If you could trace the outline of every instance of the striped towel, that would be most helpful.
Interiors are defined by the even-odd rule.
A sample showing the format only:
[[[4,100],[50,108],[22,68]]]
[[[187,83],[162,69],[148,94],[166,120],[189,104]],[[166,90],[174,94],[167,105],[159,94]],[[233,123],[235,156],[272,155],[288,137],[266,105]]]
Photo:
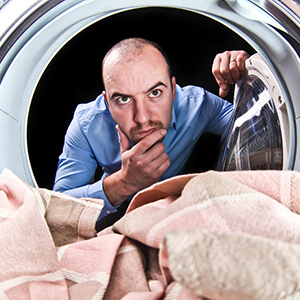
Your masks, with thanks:
[[[213,172],[180,176],[158,183],[138,193],[132,201],[124,217],[112,226],[96,234],[95,224],[103,206],[102,199],[78,199],[48,190],[29,187],[8,170],[4,170],[0,177],[0,299],[121,299],[125,300],[146,299],[152,300],[163,299],[300,299],[300,173],[293,171],[263,171]]]

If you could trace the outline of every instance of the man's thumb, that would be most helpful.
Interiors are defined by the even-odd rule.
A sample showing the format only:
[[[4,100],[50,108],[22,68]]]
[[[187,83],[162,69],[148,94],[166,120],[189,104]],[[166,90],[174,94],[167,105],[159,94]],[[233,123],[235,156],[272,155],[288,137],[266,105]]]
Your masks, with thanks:
[[[116,125],[116,129],[117,129],[119,135],[120,149],[121,153],[125,152],[126,151],[131,149],[129,141],[127,137],[123,132],[119,126],[120,125]]]

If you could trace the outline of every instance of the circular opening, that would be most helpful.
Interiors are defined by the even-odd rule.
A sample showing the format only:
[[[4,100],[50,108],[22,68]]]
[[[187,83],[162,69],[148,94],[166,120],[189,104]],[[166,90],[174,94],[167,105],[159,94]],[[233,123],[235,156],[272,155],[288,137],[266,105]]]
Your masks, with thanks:
[[[227,50],[244,49],[251,54],[255,52],[250,45],[235,33],[223,25],[209,18],[194,12],[169,8],[142,8],[119,13],[106,18],[88,27],[67,43],[52,60],[40,79],[34,94],[29,112],[27,136],[29,156],[34,175],[39,186],[48,188],[52,188],[59,155],[62,150],[63,141],[66,130],[72,118],[75,108],[78,104],[94,100],[102,91],[101,64],[103,56],[112,45],[124,38],[137,36],[146,38],[156,42],[164,48],[170,58],[178,84],[182,86],[191,84],[200,86],[216,94],[218,93],[218,87],[211,73],[212,61],[216,54]],[[204,136],[197,145],[191,159],[192,163],[188,163],[189,171],[198,172],[212,168],[217,154],[216,150],[219,138]],[[232,98],[231,94],[228,99]]]

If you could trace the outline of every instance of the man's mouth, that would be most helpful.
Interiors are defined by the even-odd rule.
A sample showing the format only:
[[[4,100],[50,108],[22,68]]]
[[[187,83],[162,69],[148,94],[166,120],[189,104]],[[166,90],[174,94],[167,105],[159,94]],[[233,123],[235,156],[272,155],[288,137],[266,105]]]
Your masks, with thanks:
[[[157,130],[159,129],[157,128],[150,128],[152,129],[142,130],[138,132],[137,133],[137,134],[144,137],[152,133]]]
[[[131,129],[129,133],[132,141],[135,143],[142,139],[148,135],[156,131],[157,130],[164,128],[164,126],[162,122],[158,121],[150,121],[148,125],[143,128],[144,127],[140,124],[136,126],[137,127]]]

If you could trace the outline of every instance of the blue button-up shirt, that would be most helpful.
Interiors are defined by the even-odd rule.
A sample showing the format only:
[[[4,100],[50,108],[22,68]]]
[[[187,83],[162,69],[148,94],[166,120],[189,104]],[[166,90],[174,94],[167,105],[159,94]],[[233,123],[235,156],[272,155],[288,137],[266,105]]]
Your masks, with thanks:
[[[115,123],[106,105],[104,98],[101,94],[96,100],[86,104],[81,104],[76,108],[73,119],[66,133],[63,151],[60,156],[55,180],[54,189],[76,197],[87,197],[103,199],[105,203],[100,218],[111,212],[116,212],[116,208],[111,205],[107,199],[103,190],[103,179],[121,168],[120,145]],[[183,170],[184,166],[199,138],[203,132],[208,132],[221,135],[226,127],[232,112],[232,104],[199,87],[189,86],[182,88],[176,85],[176,96],[173,107],[171,124],[164,139],[165,151],[170,159],[171,165],[163,175],[162,180],[178,175]],[[94,174],[99,163],[104,173],[101,180],[94,182]]]

